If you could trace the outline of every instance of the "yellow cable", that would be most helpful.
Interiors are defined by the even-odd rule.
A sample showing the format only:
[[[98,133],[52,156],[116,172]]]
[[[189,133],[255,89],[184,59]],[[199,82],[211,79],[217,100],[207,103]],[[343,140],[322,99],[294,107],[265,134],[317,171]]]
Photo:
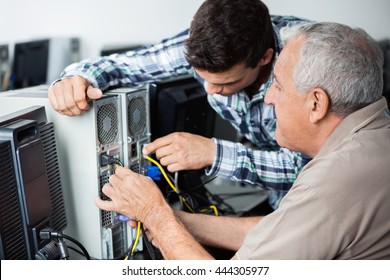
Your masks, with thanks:
[[[131,254],[132,256],[134,252],[136,247],[137,247],[138,242],[140,234],[141,223],[139,220],[137,223],[137,229],[136,238],[132,249],[131,250]]]
[[[148,156],[145,157],[145,158],[153,163],[157,166],[158,166],[164,177],[172,189],[177,193],[176,187],[175,187],[169,179],[165,171],[161,165],[156,161],[150,157]]]
[[[214,205],[210,205],[209,208],[211,208],[214,212],[215,216],[218,216],[219,214],[217,207]],[[204,208],[199,211],[203,213],[207,211],[207,208]]]
[[[214,205],[210,205],[209,207],[214,210],[215,216],[218,216],[219,215],[217,207]]]
[[[162,166],[156,161],[150,157],[148,156],[147,156],[144,158],[155,164],[159,168],[163,175],[166,180],[172,189],[177,193],[177,189],[174,185],[170,180]],[[195,212],[186,201],[185,198],[181,197],[181,198],[183,202],[192,213],[196,213]]]

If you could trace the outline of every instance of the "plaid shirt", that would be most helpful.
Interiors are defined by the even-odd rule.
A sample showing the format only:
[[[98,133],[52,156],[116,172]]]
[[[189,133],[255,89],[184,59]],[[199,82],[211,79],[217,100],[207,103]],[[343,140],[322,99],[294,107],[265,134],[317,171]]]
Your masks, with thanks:
[[[215,175],[235,181],[240,181],[263,186],[270,190],[269,203],[276,209],[281,199],[291,187],[298,174],[309,159],[301,154],[279,147],[275,140],[276,119],[273,106],[264,103],[264,97],[273,80],[273,73],[250,100],[243,90],[229,97],[218,95],[208,95],[208,102],[222,118],[229,121],[240,134],[244,136],[258,148],[252,149],[242,144],[214,138],[216,145],[216,157],[212,166],[206,170],[206,175]],[[67,76],[80,75],[87,79],[93,86],[105,90],[112,87],[140,86],[152,81],[161,80],[181,75],[193,75],[203,84],[203,80],[198,77],[184,57],[185,48],[184,43],[189,34],[189,29],[173,37],[154,45],[146,46],[133,51],[92,59],[85,60],[68,66],[61,75],[62,78]],[[282,27],[298,25],[308,21],[292,17],[272,16],[276,45],[276,57],[280,52],[282,45],[279,32]]]

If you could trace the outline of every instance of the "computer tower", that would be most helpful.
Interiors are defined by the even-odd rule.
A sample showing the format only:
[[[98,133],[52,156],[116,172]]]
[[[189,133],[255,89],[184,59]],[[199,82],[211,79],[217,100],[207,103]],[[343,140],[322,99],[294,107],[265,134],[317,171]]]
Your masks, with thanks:
[[[148,143],[150,135],[149,128],[149,103],[148,93],[145,88],[132,89],[124,88],[108,91],[101,99],[91,102],[90,108],[84,115],[76,117],[63,116],[53,110],[47,97],[48,86],[38,86],[13,91],[3,92],[0,96],[0,112],[4,113],[28,106],[35,105],[42,105],[46,107],[48,119],[55,124],[58,143],[58,150],[63,189],[68,221],[68,226],[65,233],[79,241],[87,250],[91,257],[99,259],[115,259],[121,257],[127,250],[134,238],[134,231],[124,222],[119,221],[116,213],[104,211],[97,208],[94,203],[94,197],[99,196],[104,197],[101,191],[102,186],[107,183],[110,175],[114,172],[115,164],[107,164],[102,161],[103,156],[109,156],[140,173],[145,173],[143,157],[140,150],[144,144]],[[142,250],[142,243],[140,243],[136,250]],[[134,129],[129,129],[133,123],[137,124]]]
[[[39,232],[44,229],[61,233],[67,226],[59,168],[54,127],[52,122],[47,122],[44,107],[40,106],[34,106],[0,117],[0,208],[0,259],[58,259],[60,254],[55,241],[40,238]]]
[[[139,89],[119,88],[107,92],[106,95],[117,95],[120,101],[121,111],[121,123],[122,127],[121,130],[123,142],[123,155],[125,155],[123,159],[123,164],[135,172],[145,174],[145,167],[149,165],[149,163],[143,159],[142,152],[142,147],[146,144],[150,142],[150,116],[149,93],[144,87]]]

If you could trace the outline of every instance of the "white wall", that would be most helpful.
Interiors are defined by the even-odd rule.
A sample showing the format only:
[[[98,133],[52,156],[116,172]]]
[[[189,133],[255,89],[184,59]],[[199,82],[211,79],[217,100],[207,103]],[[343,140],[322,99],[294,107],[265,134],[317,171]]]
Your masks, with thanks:
[[[81,57],[91,57],[99,55],[101,49],[108,45],[126,45],[142,43],[151,43],[175,34],[188,27],[193,15],[203,0],[70,0],[63,1],[55,0],[0,0],[0,44],[11,43],[46,37],[52,37],[75,36],[81,38]],[[335,21],[363,28],[376,39],[390,38],[390,0],[328,0],[324,1],[302,0],[264,0],[273,14],[295,15],[318,21]]]
[[[193,14],[197,9],[202,1],[168,0],[68,0],[63,1],[55,0],[0,0],[0,44],[12,42],[24,41],[37,38],[75,36],[80,38],[82,46],[81,53],[82,57],[97,56],[104,45],[150,43],[175,34],[188,26]]]
[[[298,16],[318,21],[332,21],[346,24],[355,27],[359,27],[364,29],[373,37],[378,40],[386,38],[390,38],[390,0],[264,0],[272,14],[291,15]]]

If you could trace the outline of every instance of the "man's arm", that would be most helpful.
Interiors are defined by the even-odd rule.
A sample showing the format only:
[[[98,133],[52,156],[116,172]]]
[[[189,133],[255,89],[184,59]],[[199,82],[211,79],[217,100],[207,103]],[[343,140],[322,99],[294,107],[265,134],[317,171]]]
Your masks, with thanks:
[[[198,247],[195,243],[217,248],[227,249],[235,252],[240,248],[246,236],[253,227],[260,221],[262,217],[249,217],[243,218],[214,216],[202,214],[195,214],[174,210],[175,215],[177,219],[172,219],[171,214],[163,215],[161,211],[152,217],[155,221],[154,226],[149,219],[148,225],[153,227],[152,229],[147,228],[146,233],[148,238],[163,254],[165,258],[176,259],[193,259],[209,258],[202,247]],[[180,240],[190,247],[185,248],[180,246],[172,248],[178,244],[171,244],[179,241]],[[189,256],[184,251],[189,249],[193,250]],[[176,253],[174,249],[178,250]]]
[[[112,200],[103,200],[99,197],[96,197],[95,202],[98,207],[104,210],[117,212],[125,215],[134,220],[142,222],[145,227],[148,231],[148,235],[152,237],[152,242],[158,246],[165,259],[212,259],[212,257],[200,244],[196,239],[207,245],[236,250],[241,246],[245,236],[249,231],[259,220],[259,218],[250,218],[239,220],[238,218],[220,217],[214,217],[206,215],[190,214],[178,211],[175,214],[167,203],[159,189],[150,178],[133,172],[126,168],[118,167],[114,175],[110,176],[109,183],[104,186],[102,192]]]
[[[187,133],[173,133],[155,140],[144,148],[143,153],[148,154],[156,152],[156,156],[162,165],[167,167],[170,172],[174,172],[182,170],[189,170],[210,167],[205,173],[210,176],[219,176],[230,180],[250,183],[264,186],[268,189],[286,193],[290,188],[298,175],[300,171],[309,159],[304,157],[299,153],[293,152],[287,149],[280,148],[276,150],[270,151],[258,149],[256,150],[249,148],[242,144],[218,139],[211,139],[200,136]]]
[[[149,234],[153,236],[154,241],[160,249],[165,259],[213,259],[192,236],[185,228],[181,222],[177,219],[172,210],[165,200],[160,190],[150,178],[136,173],[126,168],[118,167],[114,175],[110,176],[109,183],[103,186],[102,192],[112,200],[103,200],[99,197],[94,198],[96,205],[103,210],[116,212],[125,215],[135,221],[140,221],[148,230]]]
[[[184,170],[194,170],[203,168],[209,166],[213,163],[215,155],[215,145],[213,140],[202,136],[183,132],[176,132],[157,139],[143,148],[143,154],[147,155],[155,152],[157,158],[163,166],[167,166],[168,171],[173,172]]]
[[[212,166],[208,169],[206,174],[210,176],[219,176],[231,180],[263,185],[268,189],[280,191],[288,191],[303,167],[310,159],[299,153],[294,152],[284,148],[273,150],[252,149],[242,144],[224,140],[216,139],[216,153],[215,160]]]
[[[185,226],[187,229],[194,237],[197,241],[204,245],[236,251],[239,249],[242,244],[245,237],[252,228],[260,221],[262,217],[225,217],[200,214],[194,214],[181,211],[175,210],[175,214]]]
[[[105,57],[100,57],[96,59],[89,59],[69,65],[61,74],[60,80],[55,82],[53,86],[49,88],[49,99],[54,109],[62,114],[71,115],[78,115],[86,110],[88,101],[96,95],[87,95],[87,90],[90,86],[104,91],[109,88],[114,87],[137,86],[143,85],[151,81],[160,80],[180,75],[193,74],[192,68],[185,59],[184,50],[185,52],[184,42],[188,37],[188,29],[174,37],[164,40],[160,43],[124,53],[115,54]],[[72,78],[78,76],[77,81]],[[98,95],[101,97],[101,90]]]
[[[165,210],[161,208],[144,221],[144,225],[148,228],[149,235],[152,235],[153,243],[157,245],[165,260],[187,260],[194,259],[198,260],[203,259],[214,259],[194,238],[180,221],[173,213],[169,206],[165,205]]]

